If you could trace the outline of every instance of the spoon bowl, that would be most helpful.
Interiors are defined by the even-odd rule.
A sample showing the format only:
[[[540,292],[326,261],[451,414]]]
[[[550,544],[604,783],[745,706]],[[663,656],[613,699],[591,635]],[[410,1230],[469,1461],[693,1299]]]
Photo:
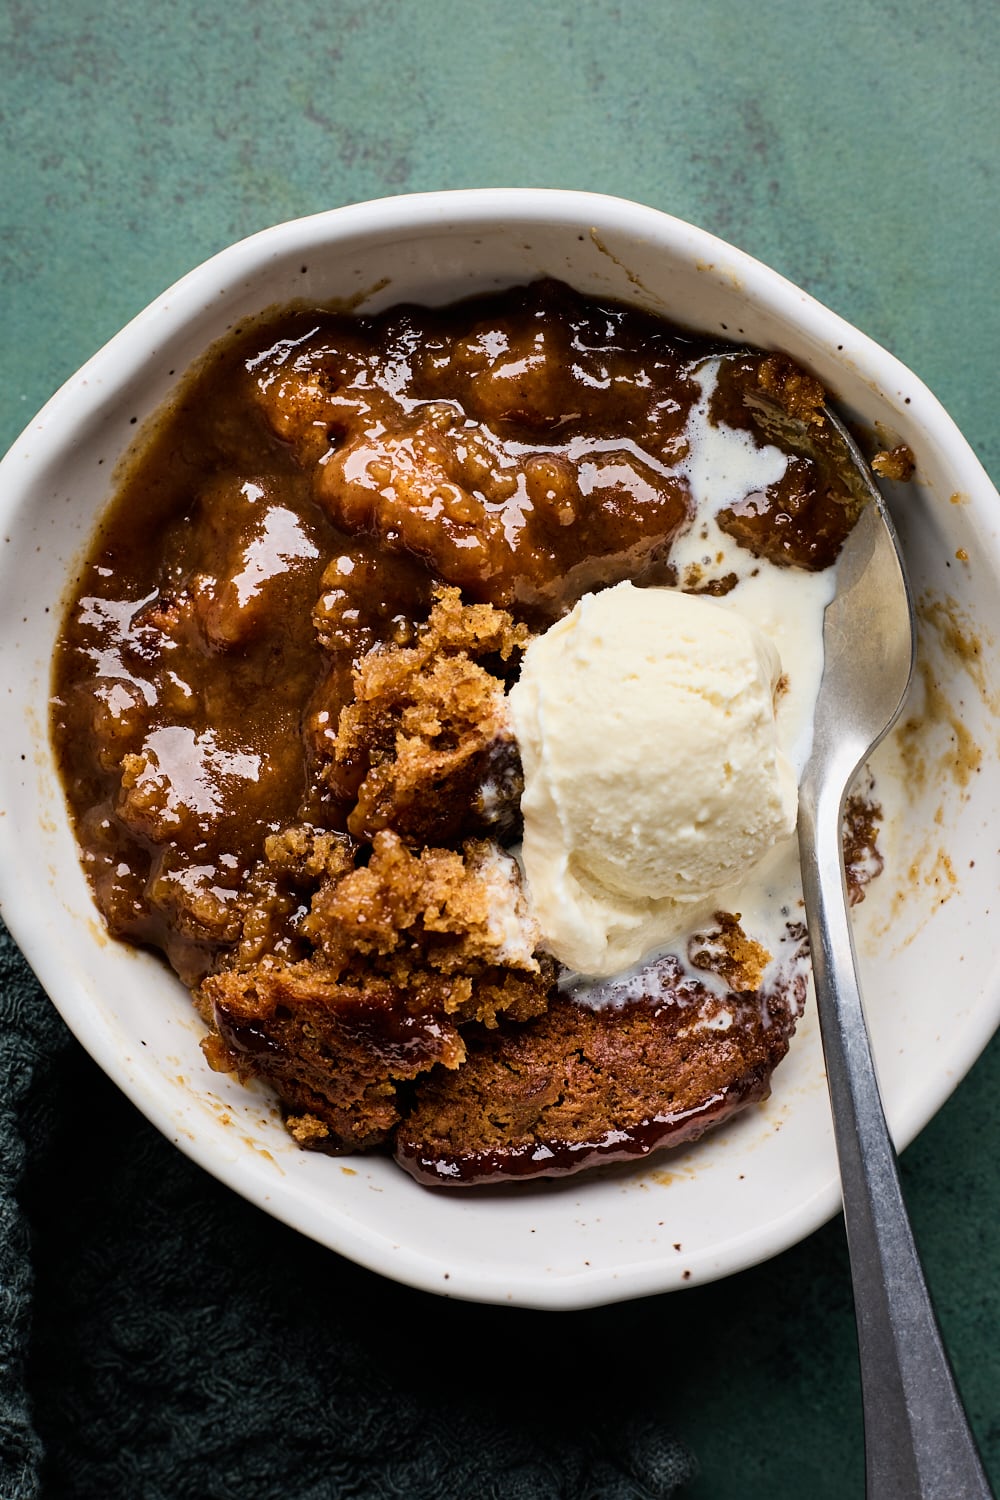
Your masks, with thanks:
[[[914,609],[896,535],[884,501],[857,446],[839,418],[827,408],[824,417],[839,439],[845,461],[853,468],[868,497],[837,562],[837,591],[824,616],[824,669],[815,716],[812,755],[803,775],[802,795],[818,795],[819,786],[833,783],[836,771],[843,795],[857,769],[894,724],[903,706],[911,678],[915,655]]]
[[[816,707],[813,744],[800,786],[798,836],[821,1035],[832,1109],[854,1290],[863,1398],[867,1500],[980,1500],[992,1494],[949,1365],[903,1201],[895,1155],[882,1107],[860,992],[848,907],[841,835],[845,799],[855,772],[896,721],[905,700],[914,661],[914,609],[894,530],[880,493],[850,436],[832,413],[826,413],[869,496],[837,565],[837,591],[824,616],[824,669]]]

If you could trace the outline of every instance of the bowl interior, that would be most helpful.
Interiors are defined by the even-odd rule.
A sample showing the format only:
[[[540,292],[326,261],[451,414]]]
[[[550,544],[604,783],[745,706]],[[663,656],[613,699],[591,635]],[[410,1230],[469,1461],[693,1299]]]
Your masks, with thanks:
[[[784,1249],[820,1224],[838,1205],[837,1173],[817,1028],[810,1009],[775,1080],[771,1099],[693,1147],[587,1177],[477,1193],[422,1189],[386,1160],[309,1156],[288,1140],[268,1095],[209,1072],[197,1044],[201,1029],[186,992],[158,960],[107,939],[80,868],[47,736],[49,666],[62,605],[123,455],[190,365],[241,319],[294,299],[378,308],[403,300],[440,302],[542,276],[565,278],[583,292],[629,299],[684,325],[787,351],[825,380],[848,417],[914,449],[917,480],[887,487],[920,608],[920,666],[911,711],[875,758],[876,785],[889,817],[882,841],[887,867],[856,916],[859,959],[887,1111],[898,1144],[905,1144],[938,1108],[981,1050],[1000,1018],[999,964],[985,935],[1000,873],[995,835],[1000,787],[996,769],[998,648],[989,626],[1000,581],[997,496],[952,422],[918,380],[870,341],[770,271],[701,232],[648,209],[588,195],[514,191],[432,195],[359,206],[276,228],[223,252],[158,299],[64,387],[21,436],[1,470],[0,645],[7,705],[0,742],[0,893],[4,917],[60,1010],[86,1047],[156,1125],[195,1159],[261,1206],[337,1250],[400,1280],[450,1295],[549,1307],[588,1305],[713,1279]]]

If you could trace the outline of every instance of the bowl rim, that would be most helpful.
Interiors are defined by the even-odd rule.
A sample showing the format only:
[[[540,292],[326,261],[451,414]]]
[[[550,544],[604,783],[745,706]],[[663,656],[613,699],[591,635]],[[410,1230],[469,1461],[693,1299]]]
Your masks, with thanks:
[[[946,410],[921,380],[886,349],[778,272],[719,237],[658,209],[609,195],[562,189],[484,188],[397,195],[351,204],[278,223],[232,243],[192,268],[144,307],[62,384],[24,428],[0,463],[0,522],[14,518],[36,481],[39,441],[50,463],[70,448],[76,424],[96,410],[113,407],[167,334],[195,324],[217,302],[219,285],[233,285],[294,250],[304,255],[330,242],[405,230],[414,236],[448,227],[465,231],[475,222],[573,227],[610,222],[615,232],[641,240],[653,236],[671,253],[691,262],[722,262],[739,274],[744,297],[785,322],[793,320],[828,347],[842,346],[841,359],[885,391],[906,389],[911,417],[930,425],[948,449],[950,468],[968,496],[998,499],[984,468]],[[148,1089],[144,1093],[123,1065],[112,1029],[94,1007],[81,1003],[48,939],[43,918],[17,875],[17,853],[7,819],[0,817],[0,914],[56,1008],[90,1055],[163,1134],[212,1174],[296,1228],[390,1278],[431,1291],[476,1300],[510,1301],[511,1277],[501,1287],[484,1285],[473,1270],[441,1287],[438,1270],[413,1251],[407,1264],[384,1234],[345,1221],[336,1245],[307,1218],[262,1202],[258,1183],[239,1161],[222,1161],[210,1139],[179,1139],[171,1115]],[[610,1285],[608,1271],[539,1280],[518,1289],[518,1305],[581,1307],[672,1289],[645,1261]],[[797,1232],[773,1245],[731,1246],[713,1271],[705,1271],[688,1284],[698,1284],[754,1265],[819,1227],[840,1208],[839,1185],[833,1181],[796,1210]],[[896,1135],[900,1150],[921,1129],[971,1066],[1000,1023],[1000,967],[992,986],[993,1004],[981,1006],[969,1031],[964,1065],[950,1074],[926,1110],[917,1110]],[[992,551],[992,568],[1000,576],[1000,544],[995,535],[981,539]]]

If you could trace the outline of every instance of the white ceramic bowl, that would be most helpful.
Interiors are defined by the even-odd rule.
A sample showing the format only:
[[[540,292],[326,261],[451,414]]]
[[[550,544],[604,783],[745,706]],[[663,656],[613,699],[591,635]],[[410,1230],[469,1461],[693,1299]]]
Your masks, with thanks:
[[[372,310],[402,299],[436,303],[549,274],[586,292],[630,300],[692,327],[787,350],[824,380],[848,415],[911,445],[919,478],[891,495],[916,592],[925,603],[917,723],[902,738],[911,797],[887,841],[890,865],[860,912],[860,954],[879,1069],[895,1141],[906,1144],[938,1108],[977,1056],[1000,1020],[1000,978],[988,913],[998,890],[997,702],[988,688],[1000,678],[993,624],[1000,582],[999,499],[968,446],[934,397],[892,356],[780,276],[708,234],[646,207],[585,193],[510,190],[420,195],[349,207],[269,229],[205,262],[141,313],[54,396],[0,465],[0,653],[5,710],[0,731],[0,894],[3,916],[62,1015],[91,1054],[157,1127],[193,1158],[258,1205],[333,1249],[391,1277],[440,1293],[480,1300],[569,1309],[708,1281],[762,1260],[799,1240],[837,1210],[839,1191],[819,1041],[810,1013],[775,1078],[773,1097],[696,1146],[622,1171],[485,1193],[424,1190],[386,1159],[336,1159],[300,1152],[285,1135],[268,1096],[208,1071],[198,1046],[200,1027],[185,991],[156,958],[107,940],[81,870],[47,736],[50,660],[66,592],[107,497],[115,464],[191,363],[240,319],[276,303],[358,297]]]

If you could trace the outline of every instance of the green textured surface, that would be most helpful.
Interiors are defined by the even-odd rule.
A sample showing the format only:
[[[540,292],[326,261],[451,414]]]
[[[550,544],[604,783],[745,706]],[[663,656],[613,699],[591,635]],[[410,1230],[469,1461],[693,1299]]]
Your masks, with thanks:
[[[943,400],[994,476],[1000,478],[995,412],[998,81],[1000,10],[993,0],[803,6],[800,0],[562,3],[390,0],[281,4],[124,0],[100,7],[69,0],[6,1],[0,21],[2,347],[0,351],[0,441],[5,446],[64,378],[165,285],[225,243],[282,219],[386,193],[460,186],[549,185],[619,193],[671,211],[729,239],[787,274],[898,354]],[[544,1372],[544,1339],[578,1347],[587,1401],[599,1399],[604,1382],[654,1381],[662,1389],[664,1416],[695,1449],[704,1471],[691,1496],[841,1497],[862,1492],[862,1459],[851,1306],[842,1229],[837,1222],[772,1263],[712,1288],[558,1320],[516,1313],[531,1364]],[[1000,1164],[1000,1047],[996,1042],[903,1160],[907,1198],[964,1393],[991,1472],[1000,1477]],[[435,1328],[428,1298],[402,1292],[415,1333]],[[463,1309],[450,1309],[445,1327],[461,1339]],[[478,1337],[508,1314],[475,1315]]]

